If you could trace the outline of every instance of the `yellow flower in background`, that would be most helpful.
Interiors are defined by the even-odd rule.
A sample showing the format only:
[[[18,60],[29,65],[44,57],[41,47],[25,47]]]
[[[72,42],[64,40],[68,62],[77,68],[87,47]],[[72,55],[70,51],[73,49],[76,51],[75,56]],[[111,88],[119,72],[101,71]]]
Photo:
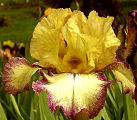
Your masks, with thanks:
[[[14,42],[10,41],[12,40],[8,40],[3,42],[3,46],[9,46],[11,48],[15,47],[14,46]]]
[[[123,93],[132,92],[132,96],[135,97],[135,89],[134,78],[129,66],[124,60],[120,61],[116,56],[116,52],[119,46],[120,46],[120,42],[117,38],[111,26],[113,21],[113,17],[99,17],[95,11],[91,11],[87,19],[82,12],[78,11],[73,12],[69,9],[51,9],[49,14],[47,18],[43,18],[41,22],[39,22],[34,31],[32,39],[30,45],[30,52],[32,57],[39,61],[31,65],[25,58],[14,58],[9,61],[5,66],[4,71],[2,76],[4,85],[6,91],[15,95],[20,92],[28,86],[30,80],[32,75],[38,70],[43,79],[32,83],[33,90],[37,93],[42,91],[46,91],[48,99],[49,107],[53,113],[59,108],[62,108],[66,116],[73,119],[80,113],[84,113],[90,118],[94,118],[103,107],[107,90],[108,87],[113,84],[113,81],[108,81],[105,76],[103,72],[105,70],[113,70],[114,74],[123,85]],[[46,73],[38,69],[45,69],[51,72]]]

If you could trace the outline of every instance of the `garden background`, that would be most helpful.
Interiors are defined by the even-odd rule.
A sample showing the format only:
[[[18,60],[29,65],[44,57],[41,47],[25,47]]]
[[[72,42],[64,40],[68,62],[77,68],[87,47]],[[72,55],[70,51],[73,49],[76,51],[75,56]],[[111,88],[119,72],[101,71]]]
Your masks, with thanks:
[[[23,43],[25,50],[25,58],[26,58],[33,63],[35,60],[30,56],[29,49],[29,43],[32,37],[33,31],[36,25],[40,20],[40,19],[44,14],[44,10],[50,7],[55,8],[64,7],[69,7],[73,10],[78,9],[82,10],[87,16],[88,12],[94,9],[102,16],[111,15],[115,17],[116,21],[113,26],[117,35],[117,29],[120,24],[127,26],[128,16],[128,11],[131,11],[137,8],[137,0],[108,0],[89,0],[85,2],[82,0],[24,0],[0,0],[0,22],[5,16],[6,18],[2,24],[0,23],[0,49],[4,49],[3,48],[4,41],[10,40],[12,42]],[[5,58],[4,60],[0,59],[0,120],[69,120],[64,115],[61,109],[60,109],[54,114],[51,113],[48,107],[46,93],[42,92],[38,95],[34,93],[30,86],[30,91],[26,91],[16,96],[11,95],[5,92],[2,84],[2,80],[1,75],[2,75],[3,67],[7,61]],[[130,94],[124,95],[122,94],[120,84],[116,82],[116,84],[110,87],[107,93],[107,99],[104,108],[99,112],[98,116],[93,119],[95,120],[137,120],[137,107],[135,101],[132,99]],[[38,75],[36,75],[31,78],[35,81],[39,79]],[[114,79],[113,75],[110,70],[110,72],[105,74],[109,75],[111,74],[113,79]],[[124,100],[126,96],[126,101]]]

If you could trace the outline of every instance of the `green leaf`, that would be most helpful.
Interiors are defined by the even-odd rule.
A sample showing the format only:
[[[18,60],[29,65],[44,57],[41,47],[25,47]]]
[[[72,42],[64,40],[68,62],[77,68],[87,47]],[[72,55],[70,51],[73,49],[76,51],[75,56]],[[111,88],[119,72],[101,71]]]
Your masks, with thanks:
[[[39,98],[37,94],[34,94],[34,96],[32,100],[31,101],[31,109],[30,116],[30,120],[40,120],[41,119],[40,115],[39,102],[38,103],[39,99]]]
[[[4,107],[5,110],[8,115],[9,113],[11,118],[14,117],[12,118],[16,120],[17,118],[16,114],[15,114],[11,108],[11,106],[6,103],[8,102],[5,102],[5,101],[1,99],[1,96],[0,98],[0,102]],[[10,99],[9,96],[5,99]]]
[[[13,95],[10,95],[11,100],[13,104],[13,106],[17,114],[21,120],[24,120],[24,118],[22,117],[19,109],[15,99]]]
[[[46,92],[41,92],[39,96],[39,102],[40,114],[41,120],[55,120],[54,116],[55,115],[51,113],[48,106],[48,100],[47,102]]]
[[[107,111],[105,107],[101,110],[102,117],[103,115],[104,120],[113,120],[113,117],[111,117],[112,115],[108,112],[110,111]]]
[[[7,120],[7,118],[4,110],[0,102],[0,120]]]

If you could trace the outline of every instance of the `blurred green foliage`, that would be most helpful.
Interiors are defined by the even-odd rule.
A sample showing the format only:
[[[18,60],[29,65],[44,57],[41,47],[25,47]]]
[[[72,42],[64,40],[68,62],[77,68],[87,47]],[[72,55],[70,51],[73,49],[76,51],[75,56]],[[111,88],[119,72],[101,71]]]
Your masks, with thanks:
[[[0,0],[0,3],[4,3],[4,5],[9,5],[20,4],[31,3],[43,1],[44,0]]]
[[[0,39],[1,41],[8,40],[16,41],[21,42],[25,42],[23,43],[29,42],[30,38],[31,40],[32,32],[33,30],[38,21],[38,15],[37,8],[35,7],[31,7],[33,8],[21,8],[17,10],[18,9],[8,10],[4,10],[0,12],[0,14],[1,18],[4,14],[7,18],[6,22],[8,26],[0,27]]]

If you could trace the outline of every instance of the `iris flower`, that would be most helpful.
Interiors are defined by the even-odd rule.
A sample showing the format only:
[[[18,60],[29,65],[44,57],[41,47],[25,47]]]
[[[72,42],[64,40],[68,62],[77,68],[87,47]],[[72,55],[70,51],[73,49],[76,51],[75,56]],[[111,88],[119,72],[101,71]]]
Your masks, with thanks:
[[[39,22],[34,31],[32,39],[30,45],[30,50],[31,56],[37,60],[37,63],[30,64],[25,58],[21,58],[17,57],[13,58],[5,65],[2,77],[4,85],[6,91],[11,94],[16,95],[21,92],[28,87],[32,75],[38,70],[43,79],[32,83],[32,87],[35,92],[38,93],[42,91],[46,91],[50,110],[54,112],[59,108],[61,108],[66,116],[74,120],[76,116],[80,114],[84,114],[90,118],[94,118],[103,107],[104,105],[107,88],[115,82],[107,79],[104,73],[104,71],[112,70],[117,80],[121,82],[123,89],[123,93],[131,92],[134,99],[135,95],[135,84],[133,74],[128,63],[125,62],[124,59],[120,58],[116,53],[120,45],[120,40],[116,36],[111,26],[114,18],[109,16],[105,18],[98,16],[97,12],[91,11],[87,19],[81,11],[73,11],[73,12],[69,9],[51,9],[50,13],[47,18],[43,18],[41,22]],[[42,71],[44,69],[49,71],[46,73]]]

